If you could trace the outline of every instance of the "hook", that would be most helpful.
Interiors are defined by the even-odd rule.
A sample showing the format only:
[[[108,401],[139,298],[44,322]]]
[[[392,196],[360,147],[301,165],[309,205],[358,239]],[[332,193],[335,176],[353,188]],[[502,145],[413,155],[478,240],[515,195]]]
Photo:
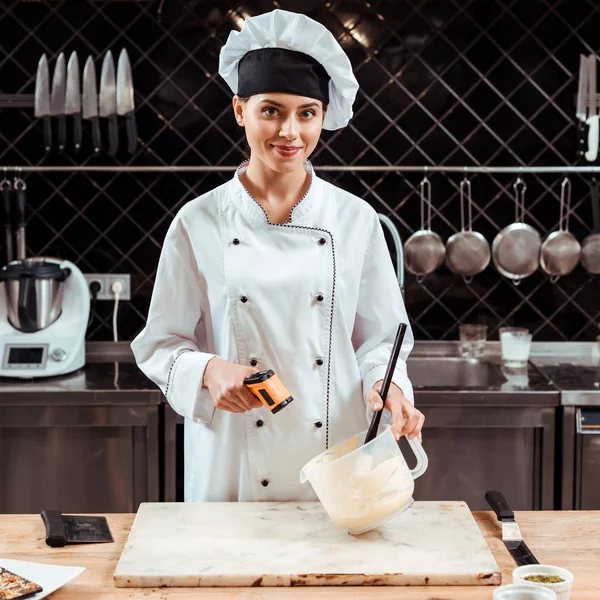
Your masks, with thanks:
[[[565,176],[561,184],[560,212],[559,221],[559,230],[562,231],[568,230],[568,226],[570,210],[571,200],[571,183],[569,177]],[[565,204],[565,189],[566,191],[566,207]],[[563,220],[564,222],[564,230],[563,227]]]

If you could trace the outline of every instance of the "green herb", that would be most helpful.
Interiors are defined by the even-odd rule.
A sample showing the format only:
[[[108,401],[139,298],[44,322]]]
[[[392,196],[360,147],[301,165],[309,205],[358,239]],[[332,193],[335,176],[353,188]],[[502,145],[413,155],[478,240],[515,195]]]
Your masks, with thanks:
[[[559,576],[555,575],[550,575],[540,574],[538,575],[531,575],[524,577],[524,580],[537,583],[558,583],[566,581]]]

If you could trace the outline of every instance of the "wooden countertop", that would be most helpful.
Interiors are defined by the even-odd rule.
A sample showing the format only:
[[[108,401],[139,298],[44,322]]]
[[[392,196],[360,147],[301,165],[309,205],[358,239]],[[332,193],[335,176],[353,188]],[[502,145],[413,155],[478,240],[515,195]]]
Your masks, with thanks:
[[[118,589],[113,586],[112,576],[134,519],[134,514],[111,514],[107,516],[115,540],[114,544],[93,544],[51,548],[45,545],[43,524],[39,515],[0,515],[0,556],[4,558],[73,566],[85,566],[87,570],[51,596],[52,600],[124,599],[165,600],[169,598],[187,600],[202,598],[209,600],[297,600],[301,598],[333,600],[385,599],[420,600],[483,600],[492,598],[493,587],[376,587],[246,588],[165,588]],[[516,517],[525,540],[540,562],[561,566],[574,574],[573,600],[597,600],[600,596],[600,581],[598,573],[600,562],[600,511],[542,511],[538,512],[517,512]],[[502,543],[499,523],[492,512],[477,512],[474,516],[502,572],[504,585],[512,582],[512,571],[516,566]]]

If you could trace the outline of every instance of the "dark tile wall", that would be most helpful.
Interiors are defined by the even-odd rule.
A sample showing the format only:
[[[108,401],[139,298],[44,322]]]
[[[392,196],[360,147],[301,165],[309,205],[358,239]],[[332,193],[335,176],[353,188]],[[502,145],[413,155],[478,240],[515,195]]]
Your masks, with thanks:
[[[594,0],[375,0],[362,2],[345,0],[248,1],[166,0],[159,18],[160,2],[59,0],[42,2],[4,1],[0,14],[0,94],[33,94],[37,60],[46,51],[52,68],[58,52],[78,50],[81,66],[89,53],[95,58],[98,75],[104,53],[126,47],[132,59],[140,145],[132,158],[122,148],[115,159],[92,156],[88,130],[82,153],[44,156],[41,125],[34,120],[32,108],[6,108],[0,111],[0,165],[238,165],[245,147],[232,117],[229,89],[217,74],[219,49],[232,29],[239,27],[243,18],[279,7],[306,13],[329,27],[349,55],[361,87],[350,126],[338,132],[325,132],[313,158],[314,165],[576,165],[575,100],[579,55],[600,50],[600,5]],[[51,174],[28,173],[28,253],[60,256],[76,261],[85,272],[127,272],[132,274],[133,299],[120,310],[120,333],[130,340],[144,324],[161,243],[170,220],[183,203],[221,183],[232,173],[132,174],[67,172]],[[417,339],[455,339],[459,322],[487,322],[493,338],[503,323],[530,326],[538,340],[595,339],[600,316],[599,283],[580,267],[554,285],[541,271],[515,287],[490,267],[469,285],[443,267],[420,284],[407,275],[406,300]],[[419,174],[345,173],[328,172],[325,177],[362,197],[395,221],[404,240],[419,227]],[[513,175],[479,175],[471,177],[474,203],[474,227],[490,240],[514,218]],[[527,175],[527,221],[545,234],[558,225],[560,175]],[[460,225],[458,189],[461,175],[431,175],[434,210],[433,228],[446,240]],[[580,239],[590,232],[589,177],[573,176],[572,230]],[[91,339],[111,339],[111,303],[100,303],[90,331]]]

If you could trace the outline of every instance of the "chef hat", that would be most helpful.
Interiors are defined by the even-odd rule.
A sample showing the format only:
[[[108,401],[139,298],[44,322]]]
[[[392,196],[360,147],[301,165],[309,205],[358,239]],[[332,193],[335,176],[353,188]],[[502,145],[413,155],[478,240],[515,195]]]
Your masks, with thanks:
[[[346,126],[353,114],[352,107],[358,88],[358,83],[352,71],[351,64],[346,54],[328,29],[307,16],[279,9],[275,9],[269,13],[247,18],[241,31],[232,31],[220,53],[219,72],[234,93],[243,97],[258,93],[273,92],[289,93],[322,100],[328,107],[323,124],[324,129],[335,130]]]

